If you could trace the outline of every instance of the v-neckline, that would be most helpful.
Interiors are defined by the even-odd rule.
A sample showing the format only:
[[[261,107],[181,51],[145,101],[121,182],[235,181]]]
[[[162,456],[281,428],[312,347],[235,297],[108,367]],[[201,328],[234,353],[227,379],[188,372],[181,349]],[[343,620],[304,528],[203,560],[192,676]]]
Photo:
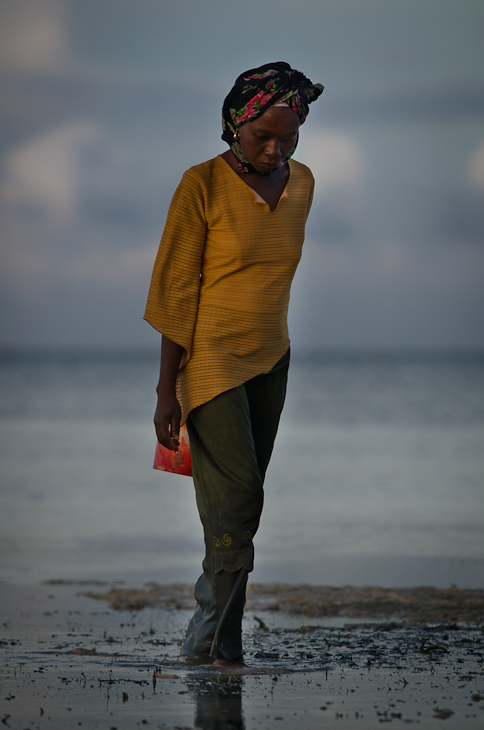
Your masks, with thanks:
[[[289,172],[287,181],[274,209],[271,209],[270,205],[260,193],[259,193],[246,182],[242,178],[223,157],[220,153],[218,156],[224,165],[229,168],[244,187],[244,188],[249,189],[254,196],[255,202],[260,205],[263,204],[269,208],[269,213],[274,213],[278,210],[281,200],[288,197],[288,189],[291,178],[290,161],[288,161],[288,172]]]

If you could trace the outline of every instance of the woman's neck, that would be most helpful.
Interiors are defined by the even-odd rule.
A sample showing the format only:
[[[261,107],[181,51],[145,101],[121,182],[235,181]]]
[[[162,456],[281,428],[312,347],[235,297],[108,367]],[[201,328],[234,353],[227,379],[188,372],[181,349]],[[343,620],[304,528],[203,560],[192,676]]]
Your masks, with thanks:
[[[286,163],[268,175],[260,175],[253,173],[247,173],[240,170],[236,160],[230,149],[220,155],[248,186],[257,192],[266,202],[272,211],[276,208],[283,192],[286,186],[289,175],[289,165]]]

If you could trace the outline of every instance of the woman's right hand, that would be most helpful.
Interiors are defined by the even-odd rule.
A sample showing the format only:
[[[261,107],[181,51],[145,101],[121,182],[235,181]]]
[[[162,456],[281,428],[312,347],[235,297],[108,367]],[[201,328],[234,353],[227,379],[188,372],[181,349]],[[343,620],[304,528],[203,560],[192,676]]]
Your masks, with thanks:
[[[160,375],[157,389],[158,399],[154,417],[154,424],[158,440],[164,447],[177,452],[179,444],[179,434],[181,415],[181,408],[176,396],[176,381],[180,362],[185,349],[179,345],[163,335],[162,340],[160,370]]]
[[[158,440],[164,447],[177,452],[179,445],[179,434],[181,414],[181,409],[173,388],[173,392],[169,393],[159,392],[158,397],[157,406],[155,411],[154,420],[155,429]]]

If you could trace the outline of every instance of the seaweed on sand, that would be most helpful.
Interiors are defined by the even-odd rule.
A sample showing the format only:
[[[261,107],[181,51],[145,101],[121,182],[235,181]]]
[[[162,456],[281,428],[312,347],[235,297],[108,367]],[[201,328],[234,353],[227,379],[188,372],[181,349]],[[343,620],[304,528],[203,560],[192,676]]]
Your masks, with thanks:
[[[431,587],[401,588],[383,588],[371,586],[358,587],[346,586],[342,587],[280,584],[249,584],[247,610],[280,611],[295,615],[318,617],[374,618],[381,619],[390,618],[397,619],[408,625],[419,625],[427,623],[447,623],[466,622],[481,623],[484,618],[484,589],[460,589],[454,585],[446,589]],[[144,587],[135,589],[114,587],[103,593],[91,592],[86,594],[91,598],[108,601],[114,610],[139,610],[145,607],[158,607],[178,609],[192,609],[194,604],[192,586],[178,583],[168,584],[147,583]]]

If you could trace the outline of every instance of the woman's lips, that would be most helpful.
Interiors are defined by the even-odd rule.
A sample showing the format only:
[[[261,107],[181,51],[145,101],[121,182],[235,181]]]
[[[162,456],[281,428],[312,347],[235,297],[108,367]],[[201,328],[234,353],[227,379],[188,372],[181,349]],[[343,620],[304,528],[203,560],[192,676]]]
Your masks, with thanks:
[[[260,167],[261,167],[265,170],[271,170],[271,171],[280,167],[281,163],[282,162],[263,162],[265,163],[260,163]]]

